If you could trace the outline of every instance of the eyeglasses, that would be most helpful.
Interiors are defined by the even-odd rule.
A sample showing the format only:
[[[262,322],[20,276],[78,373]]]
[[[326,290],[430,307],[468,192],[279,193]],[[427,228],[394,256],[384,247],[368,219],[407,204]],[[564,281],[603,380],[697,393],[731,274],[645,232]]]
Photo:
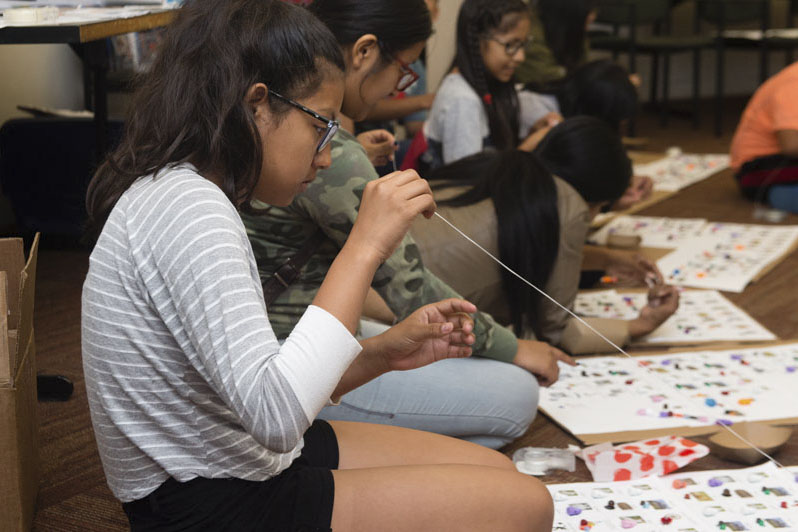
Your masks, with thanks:
[[[401,70],[402,74],[399,79],[396,86],[396,90],[400,92],[404,91],[411,87],[420,77],[408,64],[394,55],[389,53],[382,41],[378,41],[378,44],[382,52],[398,64]]]
[[[397,57],[393,57],[393,60],[401,67],[402,74],[397,83],[396,88],[397,91],[404,91],[410,88],[420,77],[409,65]]]
[[[527,38],[523,40],[514,40],[507,42],[505,42],[491,36],[489,39],[500,44],[504,47],[506,54],[511,57],[515,55],[520,49],[525,48],[531,42],[532,38]]]
[[[316,150],[317,154],[323,151],[326,146],[337,132],[340,127],[340,123],[336,120],[327,118],[297,102],[269,89],[268,92],[278,99],[293,106],[316,119],[317,120],[326,124],[326,129],[321,134],[321,138]]]

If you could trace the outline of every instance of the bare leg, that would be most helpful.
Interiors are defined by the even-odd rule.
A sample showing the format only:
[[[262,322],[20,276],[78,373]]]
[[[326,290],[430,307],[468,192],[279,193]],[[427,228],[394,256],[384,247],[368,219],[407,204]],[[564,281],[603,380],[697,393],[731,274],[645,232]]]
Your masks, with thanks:
[[[376,530],[388,532],[411,532],[453,530],[462,531],[551,531],[553,516],[553,505],[547,490],[537,479],[517,473],[509,460],[499,453],[474,444],[434,434],[387,426],[340,422],[332,422],[340,448],[340,469],[333,472],[335,480],[335,498],[332,527],[336,532],[370,532]]]
[[[398,427],[365,423],[338,421],[330,421],[339,443],[339,469],[354,469],[403,465],[454,464],[481,465],[516,471],[512,461],[501,453],[473,443],[433,433]]]

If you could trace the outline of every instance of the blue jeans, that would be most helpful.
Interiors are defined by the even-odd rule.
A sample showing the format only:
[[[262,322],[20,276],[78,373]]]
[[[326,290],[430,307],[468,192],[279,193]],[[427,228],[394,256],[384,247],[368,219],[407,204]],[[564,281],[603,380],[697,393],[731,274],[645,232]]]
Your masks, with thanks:
[[[396,371],[385,374],[343,396],[340,405],[325,407],[317,417],[326,420],[356,421],[398,426],[437,433],[459,438],[496,449],[523,435],[535,417],[538,401],[538,383],[530,373],[515,365],[477,357],[462,359],[448,359],[414,370],[402,372]]]
[[[768,201],[770,205],[777,209],[787,211],[793,213],[798,213],[798,184],[788,184],[786,185],[777,185],[771,186],[768,192]]]

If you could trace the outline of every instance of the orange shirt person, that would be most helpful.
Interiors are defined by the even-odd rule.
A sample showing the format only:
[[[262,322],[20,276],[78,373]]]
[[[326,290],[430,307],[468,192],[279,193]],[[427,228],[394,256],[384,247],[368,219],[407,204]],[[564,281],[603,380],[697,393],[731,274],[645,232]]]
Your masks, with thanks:
[[[793,212],[798,212],[798,62],[790,65],[764,83],[755,93],[746,107],[731,144],[731,166],[736,172],[736,177],[744,195],[754,200],[766,200],[775,207]]]

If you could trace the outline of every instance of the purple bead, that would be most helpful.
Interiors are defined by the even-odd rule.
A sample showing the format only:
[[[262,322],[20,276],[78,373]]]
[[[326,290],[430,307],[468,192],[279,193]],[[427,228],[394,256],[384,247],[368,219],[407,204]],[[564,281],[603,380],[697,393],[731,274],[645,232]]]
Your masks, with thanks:
[[[796,367],[794,366],[788,366],[786,369],[788,373],[794,373],[796,371]]]
[[[709,481],[709,486],[712,487],[717,487],[722,485],[724,483],[720,480],[715,478],[711,478]]]
[[[572,506],[568,506],[567,509],[567,514],[570,516],[576,516],[582,513],[582,509]]]
[[[731,354],[731,359],[734,360],[742,360],[743,356],[739,354],[733,354],[732,356]]]

